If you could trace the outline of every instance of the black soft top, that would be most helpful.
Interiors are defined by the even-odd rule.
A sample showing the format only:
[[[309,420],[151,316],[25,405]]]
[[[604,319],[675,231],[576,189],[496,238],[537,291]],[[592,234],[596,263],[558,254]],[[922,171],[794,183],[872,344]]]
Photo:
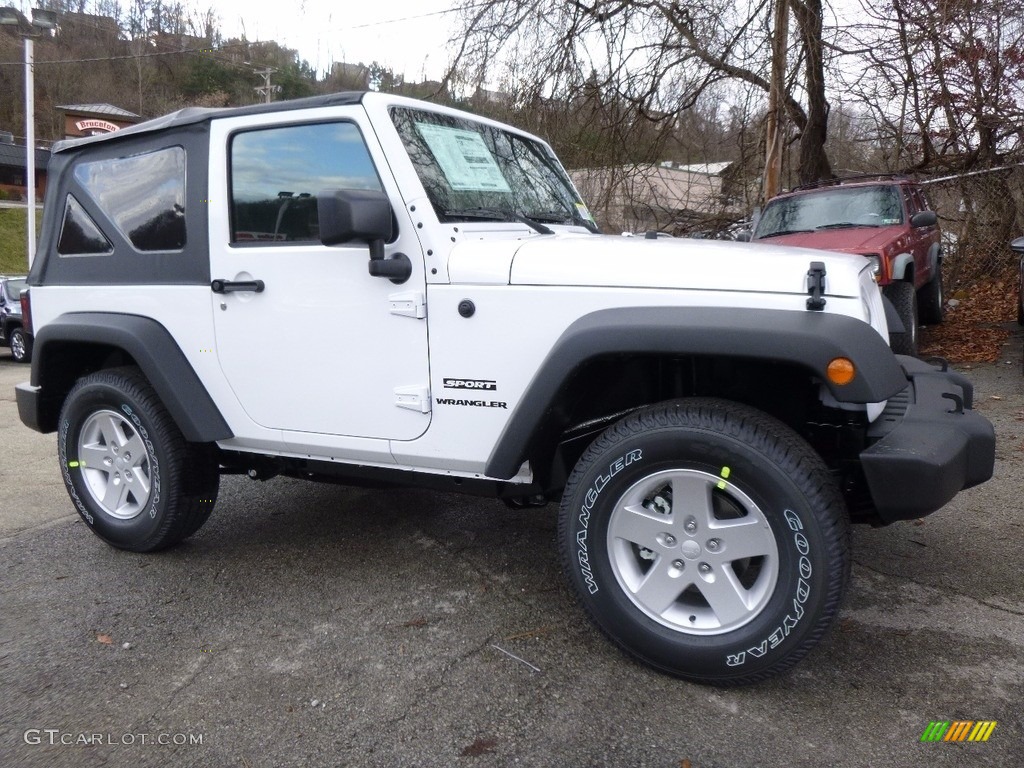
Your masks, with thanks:
[[[350,105],[361,102],[365,92],[345,92],[230,108],[208,108],[190,107],[119,130],[111,133],[60,141],[54,144],[52,152],[57,153],[91,143],[115,141],[119,139],[206,122],[217,118],[289,111],[322,107]]]

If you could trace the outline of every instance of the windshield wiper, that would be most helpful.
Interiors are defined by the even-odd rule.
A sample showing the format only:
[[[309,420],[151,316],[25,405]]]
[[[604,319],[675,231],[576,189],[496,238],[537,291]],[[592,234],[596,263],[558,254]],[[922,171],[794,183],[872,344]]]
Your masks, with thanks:
[[[585,218],[577,212],[573,212],[565,214],[557,211],[553,211],[538,212],[529,214],[529,218],[539,221],[558,224],[565,224],[567,221],[582,226],[592,233],[598,234],[601,232],[595,223]]]
[[[789,229],[787,230],[779,230],[769,233],[757,236],[755,239],[759,240],[779,236],[794,234],[812,233],[816,230],[810,229]]]
[[[838,222],[827,224],[816,227],[817,230],[846,228],[863,227],[874,227],[876,228],[881,226],[881,224],[858,223],[850,222]]]
[[[447,210],[443,213],[444,217],[508,222],[515,221],[525,224],[541,234],[547,235],[554,234],[553,230],[538,221],[519,212],[501,209],[494,209],[478,207],[465,209]]]

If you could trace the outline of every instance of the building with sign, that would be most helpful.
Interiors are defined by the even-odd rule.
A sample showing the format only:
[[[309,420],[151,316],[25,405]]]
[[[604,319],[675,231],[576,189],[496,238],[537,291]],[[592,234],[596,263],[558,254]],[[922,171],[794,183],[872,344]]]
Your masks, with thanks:
[[[80,104],[57,106],[64,114],[65,138],[78,138],[113,132],[142,121],[140,116],[109,104]],[[8,131],[0,131],[0,200],[25,200],[27,193],[27,157],[25,145],[16,143],[13,134]],[[42,200],[45,190],[47,165],[50,154],[49,149],[42,149],[37,146],[35,153],[35,180],[37,200]]]
[[[61,105],[56,108],[64,112],[65,138],[77,138],[113,132],[125,127],[138,123],[141,119],[139,115],[109,104],[79,104],[75,105]]]

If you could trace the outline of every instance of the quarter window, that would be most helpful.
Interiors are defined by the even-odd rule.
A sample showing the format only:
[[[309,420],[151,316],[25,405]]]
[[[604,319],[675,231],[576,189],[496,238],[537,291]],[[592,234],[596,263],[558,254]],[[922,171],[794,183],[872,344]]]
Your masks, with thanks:
[[[74,196],[68,195],[57,249],[60,256],[81,256],[110,254],[113,249],[110,242]]]
[[[171,147],[157,151],[128,157],[107,159],[81,164],[75,170],[74,177],[138,251],[181,251],[186,242],[185,205],[185,150],[180,147]]]
[[[242,132],[233,137],[231,144],[231,242],[237,244],[319,243],[317,197],[326,189],[356,189],[382,191],[382,186],[360,131],[352,123],[325,123],[321,124],[294,125]]]

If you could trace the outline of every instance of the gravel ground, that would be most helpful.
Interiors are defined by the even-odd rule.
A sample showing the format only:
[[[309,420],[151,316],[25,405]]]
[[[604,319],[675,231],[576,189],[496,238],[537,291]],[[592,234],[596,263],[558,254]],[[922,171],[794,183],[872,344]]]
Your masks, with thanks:
[[[1009,766],[1024,752],[1024,581],[1020,577],[1024,475],[1024,379],[1021,374],[1021,333],[1015,325],[1002,362],[969,367],[978,407],[995,425],[998,439],[996,476],[923,521],[855,530],[853,580],[836,631],[789,675],[754,687],[723,691],[679,682],[642,668],[612,648],[586,621],[563,585],[554,544],[555,508],[515,512],[491,501],[414,491],[369,491],[278,480],[262,483],[226,477],[216,512],[199,535],[168,553],[144,556],[115,551],[91,535],[71,513],[56,467],[54,436],[34,435],[16,421],[12,387],[29,373],[0,354],[0,766],[655,766],[696,768],[762,766]],[[920,743],[921,733],[934,720],[993,720],[998,723],[987,743]]]

